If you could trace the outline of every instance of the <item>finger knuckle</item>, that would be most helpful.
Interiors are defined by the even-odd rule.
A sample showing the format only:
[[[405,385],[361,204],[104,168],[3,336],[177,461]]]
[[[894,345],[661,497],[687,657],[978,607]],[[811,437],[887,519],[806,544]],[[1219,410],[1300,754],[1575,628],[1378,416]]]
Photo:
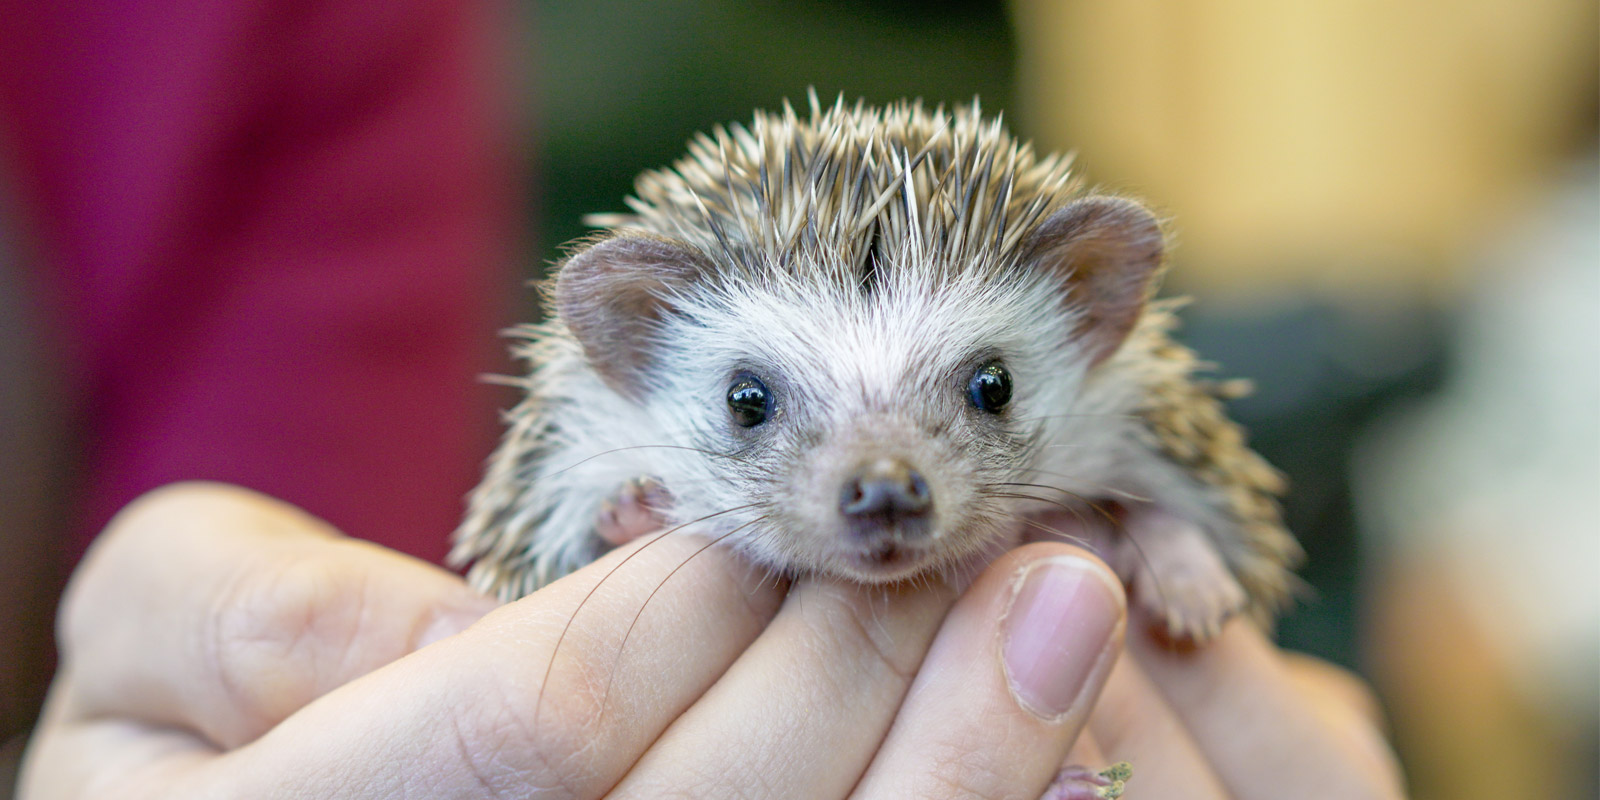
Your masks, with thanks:
[[[993,743],[961,742],[943,742],[935,749],[938,754],[925,777],[928,783],[917,795],[924,797],[949,798],[1000,798],[1021,797],[1022,793],[1014,790],[1015,776],[990,755],[998,751]]]
[[[1039,767],[1059,765],[1067,742],[1057,741],[1031,724],[1017,725],[1016,712],[992,708],[981,708],[928,720],[907,752],[915,754],[916,769],[910,771],[908,796],[935,798],[1019,798],[1035,800],[1044,792],[1045,783],[1055,772],[1039,773]]]
[[[902,684],[909,684],[920,666],[922,650],[905,646],[904,637],[897,637],[876,618],[874,609],[857,602],[846,602],[839,605],[840,624],[830,624],[827,628],[848,639],[841,643],[847,652],[855,652],[863,655],[876,671]]]
[[[459,717],[451,717],[455,751],[463,769],[482,790],[484,797],[496,799],[510,797],[517,787],[528,788],[522,771],[508,763],[509,755],[525,751],[519,744],[524,737],[517,723],[495,709],[489,709],[464,720]],[[543,787],[542,795],[557,798],[575,797],[570,787],[560,782],[553,786]]]
[[[286,560],[269,568],[242,569],[224,587],[220,603],[203,628],[202,650],[215,673],[215,684],[225,694],[223,699],[249,718],[269,722],[312,699],[317,690],[319,673],[327,670],[325,661],[340,661],[354,639],[364,600],[360,586],[327,561],[302,558]]]
[[[535,788],[539,797],[576,798],[595,794],[593,763],[597,742],[598,715],[593,704],[570,697],[547,695],[541,697],[536,686],[528,686],[500,669],[474,680],[471,700],[456,718],[455,733],[459,753],[465,768],[494,797],[519,795]]]

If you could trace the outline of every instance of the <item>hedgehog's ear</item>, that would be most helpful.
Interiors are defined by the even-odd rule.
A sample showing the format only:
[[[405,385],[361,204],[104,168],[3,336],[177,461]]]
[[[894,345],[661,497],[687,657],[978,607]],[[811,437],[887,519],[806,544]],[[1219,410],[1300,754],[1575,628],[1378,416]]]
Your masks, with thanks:
[[[1093,196],[1080,199],[1050,215],[1032,234],[1024,252],[1036,267],[1055,271],[1064,279],[1068,292],[1063,302],[1082,316],[1074,334],[1089,356],[1091,366],[1113,355],[1135,326],[1153,289],[1164,254],[1163,234],[1153,213],[1133,200],[1106,196]]]
[[[560,268],[553,290],[554,309],[581,345],[592,368],[614,389],[626,396],[637,398],[644,393],[646,371],[654,357],[652,337],[653,327],[669,309],[669,295],[708,274],[711,266],[700,254],[683,244],[660,238],[624,235],[600,241],[572,255]]]

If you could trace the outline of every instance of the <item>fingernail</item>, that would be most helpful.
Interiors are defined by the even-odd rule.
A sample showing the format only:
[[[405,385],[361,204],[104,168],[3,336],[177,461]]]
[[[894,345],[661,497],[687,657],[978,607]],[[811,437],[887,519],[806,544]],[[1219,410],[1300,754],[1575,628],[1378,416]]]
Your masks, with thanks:
[[[486,599],[482,602],[472,601],[465,607],[442,609],[437,612],[433,620],[426,626],[418,637],[416,647],[420,649],[438,641],[461,632],[476,622],[496,606]]]
[[[1037,717],[1054,721],[1072,711],[1092,678],[1104,678],[1095,671],[1106,658],[1123,623],[1125,608],[1120,589],[1110,585],[1104,571],[1081,557],[1061,556],[1034,562],[1023,569],[1002,625],[1002,660],[1011,691],[1023,707]]]

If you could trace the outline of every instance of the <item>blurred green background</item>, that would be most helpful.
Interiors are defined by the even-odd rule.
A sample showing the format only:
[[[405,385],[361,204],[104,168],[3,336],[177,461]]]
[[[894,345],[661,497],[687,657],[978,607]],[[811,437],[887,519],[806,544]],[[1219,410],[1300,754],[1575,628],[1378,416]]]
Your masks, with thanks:
[[[1015,52],[1006,11],[1002,3],[798,1],[668,0],[659,3],[607,2],[541,2],[525,8],[534,44],[533,70],[536,193],[531,220],[542,260],[557,257],[559,245],[587,232],[579,220],[584,213],[625,210],[621,203],[639,172],[677,159],[691,135],[719,123],[749,120],[756,109],[776,109],[785,98],[803,108],[809,86],[828,102],[839,94],[881,104],[904,97],[921,97],[930,103],[969,103],[975,97],[994,110],[1011,108]]]

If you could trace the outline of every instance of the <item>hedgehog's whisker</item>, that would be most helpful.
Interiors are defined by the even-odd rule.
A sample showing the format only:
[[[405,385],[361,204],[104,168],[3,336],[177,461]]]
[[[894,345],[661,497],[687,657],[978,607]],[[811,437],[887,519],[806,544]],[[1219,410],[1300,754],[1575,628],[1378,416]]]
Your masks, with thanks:
[[[1135,421],[1141,419],[1137,414],[1097,412],[1079,412],[1077,413],[1065,413],[1013,418],[1015,422],[1022,423],[1056,419],[1074,418],[1097,419],[1118,419]]]
[[[600,580],[586,592],[564,625],[555,643],[544,673],[536,700],[533,727],[537,730],[544,694],[548,686],[559,651],[576,618],[582,609],[601,587],[620,569],[630,561],[651,546],[663,540],[668,536],[688,526],[731,513],[755,507],[757,502],[714,512],[670,528],[623,558],[602,576]]]
[[[1142,503],[1148,503],[1153,502],[1151,498],[1104,484],[1097,484],[1068,474],[1035,467],[1022,467],[1020,471],[1032,472],[1057,478],[1076,483],[1081,483],[1096,491],[1104,492],[1125,500]]]
[[[989,486],[1016,486],[1055,490],[1074,497],[1098,513],[1110,523],[1113,533],[1118,534],[1130,544],[1136,557],[1143,566],[1162,605],[1167,606],[1169,602],[1157,570],[1152,565],[1142,546],[1132,534],[1130,528],[1114,515],[1099,504],[1089,501],[1081,496],[1059,487],[1036,484],[1018,483],[996,483]],[[1008,497],[1019,499],[1029,499],[1054,505],[1073,513],[1087,529],[1087,522],[1081,514],[1068,505],[1037,496],[1020,493],[1003,493],[991,492],[989,496]]]
[[[1114,530],[1120,527],[1120,521],[1100,505],[1079,494],[1057,486],[1018,482],[997,482],[989,485],[997,487],[1013,487],[1032,488],[1057,491],[1077,500],[1097,512],[1109,522]]]
[[[1010,518],[1043,532],[1093,551],[1095,549],[1090,540],[1084,537],[1068,533],[1057,527],[1047,525],[1027,515],[1013,512],[1007,512]]]
[[[683,568],[691,561],[702,553],[741,531],[767,519],[768,515],[762,515],[742,524],[725,533],[714,538],[696,550],[670,571],[649,594],[634,615],[618,647],[616,662],[601,697],[601,707],[604,708],[621,661],[627,643],[645,609],[661,589]]]
[[[998,498],[1019,499],[1030,500],[1055,506],[1073,515],[1086,530],[1089,528],[1088,520],[1079,509],[1068,504],[1045,497],[1018,492],[1008,492],[996,491],[993,487],[999,484],[981,487],[980,492],[989,497]]]
[[[1126,526],[1121,526],[1120,531],[1133,548],[1139,561],[1146,567],[1145,573],[1150,577],[1158,598],[1164,608],[1170,608],[1171,604],[1164,590],[1158,571],[1153,568],[1142,546],[1132,534],[1131,529]]]
[[[647,444],[618,447],[607,450],[591,455],[552,473],[544,477],[553,477],[574,469],[596,459],[621,452],[642,449],[666,449],[690,451],[714,457],[722,458],[750,466],[750,462],[732,455],[701,448],[683,445],[667,444]]]

